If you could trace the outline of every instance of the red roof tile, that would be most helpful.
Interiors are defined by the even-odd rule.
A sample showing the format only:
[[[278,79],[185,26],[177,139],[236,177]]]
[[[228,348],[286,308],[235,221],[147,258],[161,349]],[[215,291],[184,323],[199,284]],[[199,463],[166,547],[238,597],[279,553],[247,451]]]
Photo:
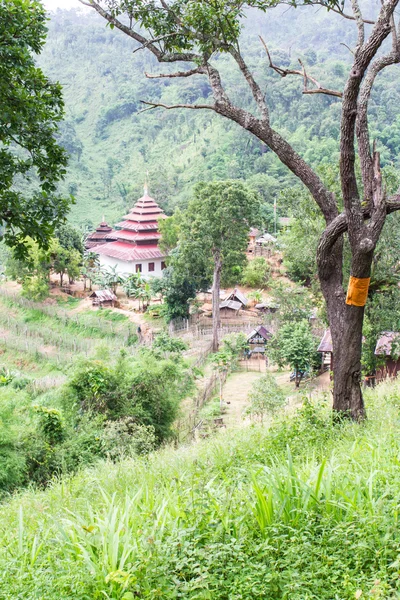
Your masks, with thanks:
[[[165,258],[165,256],[160,250],[156,244],[141,246],[134,245],[128,242],[117,241],[97,246],[92,250],[98,254],[124,261],[135,261],[161,258]]]

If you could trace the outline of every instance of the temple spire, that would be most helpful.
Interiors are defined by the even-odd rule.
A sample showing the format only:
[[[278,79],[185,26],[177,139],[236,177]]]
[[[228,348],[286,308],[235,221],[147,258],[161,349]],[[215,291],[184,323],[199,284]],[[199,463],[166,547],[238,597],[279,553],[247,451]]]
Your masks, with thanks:
[[[146,175],[144,185],[144,196],[148,196],[148,189],[149,173],[147,169],[146,171]]]

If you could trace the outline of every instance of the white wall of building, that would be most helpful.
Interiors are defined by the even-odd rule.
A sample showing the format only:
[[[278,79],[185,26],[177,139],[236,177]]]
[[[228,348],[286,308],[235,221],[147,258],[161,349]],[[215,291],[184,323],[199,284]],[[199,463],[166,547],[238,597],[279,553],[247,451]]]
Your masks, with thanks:
[[[162,274],[161,264],[163,260],[159,259],[153,259],[137,261],[125,261],[99,254],[101,268],[117,267],[117,272],[122,275],[127,274],[136,273],[136,264],[142,264],[142,269],[141,274],[144,279],[147,279],[155,276],[159,278]],[[154,263],[154,271],[149,271],[149,263]]]

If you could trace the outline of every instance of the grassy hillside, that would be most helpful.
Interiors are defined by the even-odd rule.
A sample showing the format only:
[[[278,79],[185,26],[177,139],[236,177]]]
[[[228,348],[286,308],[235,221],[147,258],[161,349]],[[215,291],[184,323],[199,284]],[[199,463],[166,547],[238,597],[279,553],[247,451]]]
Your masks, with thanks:
[[[75,194],[77,202],[70,215],[75,224],[97,224],[103,216],[115,223],[141,194],[144,179],[148,170],[151,191],[168,211],[187,202],[195,181],[243,177],[256,187],[267,202],[271,202],[282,187],[292,185],[294,179],[265,146],[234,124],[207,111],[171,111],[153,110],[142,112],[141,100],[158,100],[166,103],[187,102],[212,102],[209,84],[204,77],[175,80],[147,80],[143,72],[157,73],[169,67],[160,67],[147,51],[133,53],[135,43],[120,32],[106,28],[104,19],[93,13],[79,13],[72,10],[52,12],[46,48],[38,60],[47,75],[63,84],[67,118],[61,129],[61,140],[71,157],[63,192]],[[243,34],[242,46],[247,60],[267,94],[274,126],[288,137],[301,154],[313,165],[337,164],[340,111],[340,101],[328,96],[302,96],[302,81],[295,77],[282,79],[268,67],[267,57],[257,35],[263,35],[278,65],[296,67],[298,56],[303,59],[314,76],[331,88],[341,88],[352,56],[341,42],[352,46],[356,39],[355,26],[332,13],[328,15],[321,9],[311,19],[309,11],[285,9],[263,15],[258,12],[250,13]],[[372,134],[379,139],[383,164],[397,161],[400,137],[396,113],[400,90],[395,74],[398,67],[394,67],[381,77],[371,104],[371,123],[376,124]],[[253,100],[231,60],[224,56],[214,58],[232,99],[239,105],[253,108]]]
[[[367,392],[369,420],[365,425],[332,425],[325,401],[320,397],[315,406],[307,403],[297,415],[283,417],[271,428],[251,427],[178,450],[166,449],[143,460],[130,460],[117,464],[105,463],[41,492],[27,492],[3,505],[0,511],[1,571],[0,598],[35,600],[107,598],[131,600],[135,598],[238,599],[340,600],[358,598],[397,598],[400,592],[399,565],[400,538],[398,522],[400,427],[399,423],[400,385],[395,382]]]

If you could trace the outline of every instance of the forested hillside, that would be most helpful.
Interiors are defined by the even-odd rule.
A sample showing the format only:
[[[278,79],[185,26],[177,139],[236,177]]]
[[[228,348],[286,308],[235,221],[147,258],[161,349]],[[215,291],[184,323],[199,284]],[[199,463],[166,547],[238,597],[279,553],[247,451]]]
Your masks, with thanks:
[[[147,80],[143,72],[159,73],[162,69],[147,51],[134,52],[134,42],[116,30],[111,31],[100,17],[91,12],[59,11],[51,14],[47,44],[39,62],[48,76],[62,83],[66,105],[66,119],[62,127],[61,141],[71,155],[64,191],[74,194],[77,201],[70,218],[76,225],[97,224],[103,215],[114,223],[141,193],[142,183],[148,170],[152,192],[168,212],[187,202],[195,181],[234,178],[247,179],[270,204],[280,190],[294,183],[293,178],[267,147],[237,126],[207,111],[184,111],[143,110],[142,100],[155,100],[167,103],[210,101],[210,87],[204,78]],[[298,57],[302,58],[311,74],[327,87],[341,89],[352,56],[344,44],[353,45],[355,33],[353,24],[321,9],[313,20],[302,9],[282,9],[271,14],[249,13],[242,43],[248,61],[264,84],[272,110],[273,123],[312,165],[336,164],[338,156],[340,101],[333,97],[302,94],[302,79],[296,76],[283,78],[269,68],[267,56],[258,36],[263,36],[277,65],[298,67]],[[370,112],[374,130],[380,145],[383,165],[398,161],[400,141],[400,123],[395,116],[400,94],[396,65],[378,79]],[[238,105],[248,106],[252,103],[249,90],[241,83],[241,76],[227,56],[217,58],[223,76],[229,84],[230,94]]]

